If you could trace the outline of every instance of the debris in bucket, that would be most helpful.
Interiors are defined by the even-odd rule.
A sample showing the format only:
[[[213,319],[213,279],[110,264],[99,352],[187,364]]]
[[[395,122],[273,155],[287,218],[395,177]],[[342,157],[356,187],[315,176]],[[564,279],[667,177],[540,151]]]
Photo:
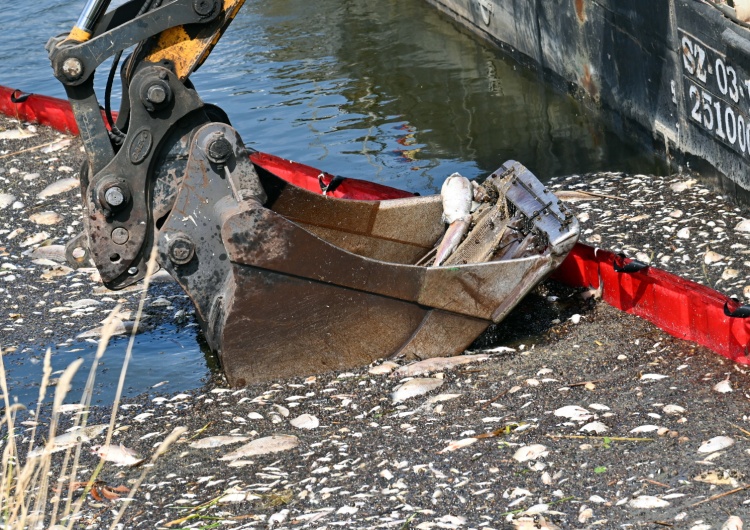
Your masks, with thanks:
[[[554,204],[559,206],[559,199],[545,189],[539,195],[534,191],[532,181],[524,174],[529,171],[523,168],[524,173],[513,170],[494,174],[482,184],[472,182],[456,173],[447,178],[442,187],[443,221],[450,224],[436,249],[426,255],[419,263],[433,266],[466,264],[515,259],[542,253],[549,244],[548,235],[534,222],[539,218],[552,217],[565,226],[566,221],[549,208]],[[523,197],[528,210],[520,212],[510,196]]]
[[[474,193],[474,189],[470,181],[458,173],[454,173],[444,181],[441,190],[441,196],[443,207],[443,221],[450,224],[436,252],[434,266],[440,266],[446,258],[452,254],[464,238],[472,221],[471,210]]]

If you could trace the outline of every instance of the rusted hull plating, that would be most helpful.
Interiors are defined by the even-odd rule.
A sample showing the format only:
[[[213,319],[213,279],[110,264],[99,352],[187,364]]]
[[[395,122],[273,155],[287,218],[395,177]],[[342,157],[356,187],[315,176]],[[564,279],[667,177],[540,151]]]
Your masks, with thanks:
[[[552,80],[601,110],[603,115],[619,133],[639,138],[649,150],[658,139],[665,157],[707,175],[715,175],[726,192],[741,203],[750,204],[750,114],[747,103],[750,99],[750,26],[733,18],[734,12],[724,1],[670,0],[655,2],[651,0],[599,0],[545,0],[534,2],[521,2],[514,0],[425,0],[454,20],[497,46],[502,52],[531,67],[552,74]]]

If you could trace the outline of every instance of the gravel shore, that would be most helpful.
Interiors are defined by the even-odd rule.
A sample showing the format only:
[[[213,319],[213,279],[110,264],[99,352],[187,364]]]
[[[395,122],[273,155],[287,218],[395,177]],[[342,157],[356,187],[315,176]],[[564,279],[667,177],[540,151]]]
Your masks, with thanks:
[[[345,373],[326,373],[229,390],[219,376],[198,390],[160,395],[159,387],[125,402],[117,414],[114,441],[148,459],[175,428],[185,431],[159,459],[133,467],[106,463],[99,477],[103,486],[132,488],[143,473],[146,478],[121,520],[122,528],[613,528],[658,527],[720,529],[733,515],[750,522],[750,380],[747,366],[732,363],[694,344],[674,339],[645,322],[599,302],[594,294],[546,282],[525,299],[509,318],[476,343],[474,362],[453,367],[436,364],[418,370],[397,359]],[[78,140],[2,118],[0,142],[0,252],[1,346],[4,352],[37,351],[46,344],[75,345],[80,333],[94,328],[118,302],[135,311],[140,289],[124,293],[104,293],[93,270],[73,270],[60,263],[60,247],[80,229],[81,206],[75,179],[82,156]],[[750,296],[750,233],[745,212],[688,176],[657,177],[609,173],[561,178],[550,184],[555,189],[585,189],[619,198],[575,203],[585,242],[625,253],[747,301]],[[189,316],[189,303],[174,284],[165,280],[147,294],[151,327]],[[106,528],[122,501],[87,498],[77,527]],[[88,448],[104,440],[102,434],[85,444],[76,480],[87,480],[99,460]],[[88,425],[107,423],[111,408],[94,408]],[[21,431],[17,439],[28,445],[28,431]]]

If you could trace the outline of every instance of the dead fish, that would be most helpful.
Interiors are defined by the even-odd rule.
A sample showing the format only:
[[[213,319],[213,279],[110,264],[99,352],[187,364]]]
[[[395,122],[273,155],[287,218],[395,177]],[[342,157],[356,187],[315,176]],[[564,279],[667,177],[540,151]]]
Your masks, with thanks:
[[[64,138],[47,145],[41,149],[41,153],[47,154],[61,150],[65,149],[71,145],[72,141],[70,138]]]
[[[545,445],[538,444],[531,444],[531,445],[520,447],[513,456],[513,459],[521,463],[542,458],[548,455],[549,453]]]
[[[471,223],[471,205],[473,197],[473,189],[470,181],[458,173],[454,173],[444,181],[441,190],[441,195],[443,207],[443,221],[450,224],[437,250],[434,265],[439,266],[458,246],[467,232]]]
[[[59,223],[64,219],[59,213],[51,211],[45,211],[33,214],[29,218],[29,220],[36,224],[41,225],[54,225]]]
[[[205,448],[213,448],[235,443],[243,442],[249,439],[247,436],[211,436],[194,441],[188,445],[192,448],[196,448],[200,449]]]
[[[450,357],[439,357],[422,360],[400,368],[393,372],[392,377],[411,377],[441,370],[447,370],[463,364],[484,361],[491,357],[485,354],[476,354],[474,355],[465,355]]]
[[[21,242],[20,246],[24,248],[40,243],[50,238],[50,234],[44,231],[33,235],[29,237],[22,242]]]
[[[654,496],[646,495],[642,495],[631,499],[628,503],[628,505],[633,508],[640,509],[648,509],[663,508],[668,506],[671,504],[669,502],[660,498]]]
[[[443,454],[447,452],[451,452],[471,445],[478,441],[478,438],[470,437],[459,440],[454,441],[450,441],[446,447],[441,451],[438,452],[438,454]]]
[[[299,446],[299,440],[296,436],[284,435],[273,435],[254,440],[231,452],[219,458],[219,460],[226,461],[237,460],[249,456],[261,455],[289,450]]]
[[[0,193],[0,210],[2,210],[6,208],[15,202],[16,198],[15,196],[7,193]]]
[[[290,424],[295,427],[302,429],[316,429],[319,425],[319,419],[315,416],[308,414],[303,414],[291,420],[290,419]]]
[[[441,386],[445,382],[441,379],[433,378],[415,378],[397,387],[391,396],[394,403],[398,403],[406,400],[429,392]]]
[[[60,263],[66,263],[65,249],[65,245],[47,245],[45,246],[41,246],[33,250],[31,254],[32,258],[47,259]]]
[[[735,516],[730,516],[724,523],[721,528],[721,530],[743,530],[743,521],[739,517]]]
[[[621,200],[626,200],[623,198],[594,192],[590,192],[579,190],[560,190],[553,193],[561,200],[568,202],[573,202],[587,200],[600,200],[604,199]]]
[[[99,435],[108,428],[108,424],[100,424],[76,429],[57,436],[50,441],[48,452],[52,453],[67,449],[80,443],[87,442]],[[45,446],[35,448],[27,454],[29,458],[40,456],[45,452]]]
[[[0,140],[11,140],[31,138],[37,135],[29,131],[18,128],[0,132]]]
[[[386,361],[381,364],[373,367],[369,369],[368,373],[375,375],[379,375],[388,374],[393,370],[398,367],[398,364],[392,361]]]
[[[56,180],[38,194],[38,199],[43,199],[69,191],[78,187],[80,182],[77,178],[70,177]]]
[[[717,436],[706,441],[702,443],[698,450],[699,453],[712,453],[732,446],[736,442],[733,438],[726,436]]]
[[[113,445],[111,444],[106,446],[96,446],[92,447],[92,453],[96,454],[103,460],[112,463],[117,466],[134,466],[143,462],[144,460],[133,450],[123,446],[124,445]]]

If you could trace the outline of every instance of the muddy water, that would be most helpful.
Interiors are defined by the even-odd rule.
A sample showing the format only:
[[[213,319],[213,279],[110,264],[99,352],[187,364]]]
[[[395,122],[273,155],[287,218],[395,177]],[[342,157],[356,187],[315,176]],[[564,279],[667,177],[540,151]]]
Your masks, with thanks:
[[[225,109],[249,146],[325,169],[336,174],[373,180],[422,193],[437,192],[444,178],[456,170],[471,178],[483,177],[509,158],[521,161],[543,180],[558,175],[605,170],[660,173],[665,169],[654,155],[618,137],[584,106],[544,84],[540,79],[459,30],[420,0],[383,1],[275,0],[247,3],[211,57],[192,78],[203,98]],[[62,97],[64,93],[52,75],[43,46],[49,36],[66,32],[76,19],[84,1],[42,0],[30,3],[16,1],[4,13],[5,31],[0,32],[0,84]],[[159,334],[143,336],[141,351],[162,352],[161,369],[174,372],[169,379],[182,387],[197,386],[207,367],[193,331],[177,346]],[[132,378],[132,391],[147,390],[161,377]],[[117,376],[112,369],[99,379],[104,390],[116,384]],[[107,67],[97,76],[98,87],[103,88]],[[12,370],[24,377],[21,363]]]

